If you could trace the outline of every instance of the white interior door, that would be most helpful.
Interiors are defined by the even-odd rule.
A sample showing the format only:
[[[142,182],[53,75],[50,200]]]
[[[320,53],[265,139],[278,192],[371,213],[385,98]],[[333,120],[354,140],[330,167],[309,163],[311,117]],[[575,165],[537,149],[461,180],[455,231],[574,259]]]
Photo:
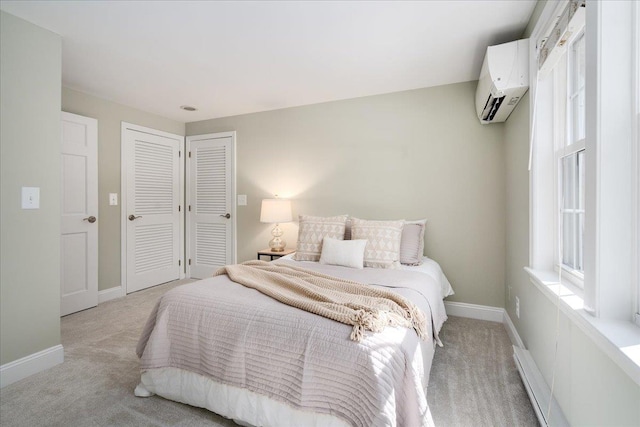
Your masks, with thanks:
[[[123,214],[126,246],[125,251],[126,289],[128,293],[143,289],[180,278],[181,266],[181,249],[183,245],[181,228],[181,187],[182,181],[181,154],[183,143],[183,137],[123,123],[123,168],[126,168]]]
[[[187,163],[188,184],[187,189],[187,242],[189,263],[188,268],[189,276],[195,278],[210,277],[217,268],[235,262],[235,184],[234,161],[235,132],[221,133],[187,137],[187,149],[189,156]]]
[[[97,120],[69,113],[62,112],[61,119],[61,316],[96,306],[98,302],[98,191],[97,148]]]

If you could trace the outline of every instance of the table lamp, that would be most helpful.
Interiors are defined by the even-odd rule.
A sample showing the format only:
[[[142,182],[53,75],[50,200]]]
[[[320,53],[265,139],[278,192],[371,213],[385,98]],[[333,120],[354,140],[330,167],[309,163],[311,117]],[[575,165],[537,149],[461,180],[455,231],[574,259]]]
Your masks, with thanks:
[[[271,233],[273,237],[269,242],[269,248],[274,252],[283,252],[287,242],[281,239],[283,232],[278,223],[291,222],[292,220],[292,212],[290,200],[274,198],[274,199],[262,199],[260,222],[265,223],[275,223],[275,227],[272,229]]]

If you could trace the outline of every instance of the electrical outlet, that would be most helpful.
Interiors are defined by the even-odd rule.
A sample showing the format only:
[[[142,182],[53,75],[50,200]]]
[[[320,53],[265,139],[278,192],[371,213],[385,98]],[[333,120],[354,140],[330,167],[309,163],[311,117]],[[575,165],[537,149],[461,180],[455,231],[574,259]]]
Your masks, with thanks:
[[[516,295],[515,299],[516,313],[517,318],[520,318],[520,308],[519,299]]]

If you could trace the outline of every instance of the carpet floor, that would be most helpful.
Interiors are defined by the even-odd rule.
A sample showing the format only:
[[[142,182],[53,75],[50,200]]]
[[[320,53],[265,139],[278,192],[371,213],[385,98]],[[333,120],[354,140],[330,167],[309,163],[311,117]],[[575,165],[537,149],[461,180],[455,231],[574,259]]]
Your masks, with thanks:
[[[139,380],[139,366],[135,351],[137,341],[148,315],[159,296],[168,290],[190,281],[186,280],[158,286],[101,304],[97,307],[61,318],[61,334],[65,355],[65,363],[0,389],[0,426],[237,426],[234,422],[205,410],[166,400],[160,397],[136,398],[132,393]],[[445,346],[436,350],[428,391],[428,400],[436,426],[534,426],[538,423],[513,361],[511,344],[502,324],[454,317],[450,317],[440,334]]]

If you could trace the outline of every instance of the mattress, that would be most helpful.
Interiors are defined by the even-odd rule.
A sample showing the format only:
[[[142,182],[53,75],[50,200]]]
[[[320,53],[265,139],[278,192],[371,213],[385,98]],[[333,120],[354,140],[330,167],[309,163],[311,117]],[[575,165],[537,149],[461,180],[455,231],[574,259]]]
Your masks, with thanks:
[[[161,298],[150,316],[137,349],[141,362],[141,383],[136,390],[137,395],[157,394],[166,398],[205,408],[245,425],[264,426],[334,425],[389,426],[426,426],[433,424],[426,400],[426,387],[440,328],[446,319],[442,297],[443,285],[436,274],[405,270],[355,269],[281,259],[277,263],[291,263],[326,274],[393,290],[409,299],[422,310],[429,321],[433,336],[426,341],[420,340],[411,328],[389,327],[378,333],[368,332],[360,344],[349,340],[351,327],[280,303],[254,290],[230,281],[226,276],[218,276],[175,288]]]

